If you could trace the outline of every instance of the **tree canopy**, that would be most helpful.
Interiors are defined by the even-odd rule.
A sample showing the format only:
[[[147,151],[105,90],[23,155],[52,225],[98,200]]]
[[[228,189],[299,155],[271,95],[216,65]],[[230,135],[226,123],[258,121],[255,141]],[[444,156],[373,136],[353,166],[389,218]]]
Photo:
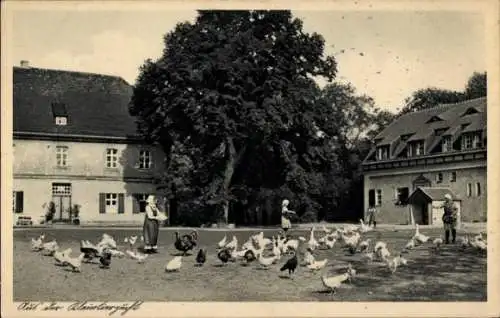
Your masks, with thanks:
[[[195,23],[182,23],[166,36],[164,54],[156,61],[148,60],[141,68],[139,77],[134,89],[130,111],[137,119],[139,131],[152,142],[161,143],[167,155],[167,169],[164,177],[166,184],[175,183],[189,193],[190,201],[198,203],[198,208],[207,211],[214,207],[223,212],[220,216],[227,221],[229,202],[235,200],[246,202],[249,197],[258,195],[266,189],[271,189],[278,200],[288,197],[295,199],[300,210],[316,213],[319,209],[332,208],[332,203],[326,204],[319,199],[321,193],[340,170],[340,165],[337,150],[341,148],[339,140],[340,134],[335,110],[320,98],[320,90],[313,78],[320,75],[331,81],[336,75],[336,63],[333,57],[324,55],[324,40],[320,34],[303,32],[302,22],[287,11],[200,11]]]

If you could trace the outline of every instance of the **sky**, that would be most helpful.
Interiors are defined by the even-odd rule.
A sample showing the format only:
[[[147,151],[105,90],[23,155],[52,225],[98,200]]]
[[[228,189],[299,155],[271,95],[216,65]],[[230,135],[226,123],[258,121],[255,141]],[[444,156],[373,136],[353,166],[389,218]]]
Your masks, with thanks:
[[[325,38],[325,54],[335,56],[338,63],[338,81],[347,81],[353,84],[359,93],[371,96],[379,107],[392,111],[401,108],[405,98],[418,89],[429,87],[458,90],[463,90],[467,80],[474,71],[482,72],[486,70],[485,23],[481,14],[457,11],[323,11],[291,11],[295,16],[303,20],[305,32],[317,32]],[[80,71],[120,76],[132,85],[135,81],[140,67],[147,58],[160,58],[164,46],[162,37],[174,28],[178,22],[193,21],[196,15],[195,11],[63,11],[32,11],[24,10],[13,13],[12,18],[11,64],[19,66],[20,60],[27,60],[34,67]]]

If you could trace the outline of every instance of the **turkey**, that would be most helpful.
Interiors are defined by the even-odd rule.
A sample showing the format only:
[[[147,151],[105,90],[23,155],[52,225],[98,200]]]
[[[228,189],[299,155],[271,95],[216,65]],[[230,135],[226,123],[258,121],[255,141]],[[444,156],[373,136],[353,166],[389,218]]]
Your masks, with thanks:
[[[197,231],[193,231],[189,234],[186,234],[181,237],[179,234],[179,232],[175,232],[175,241],[174,245],[177,250],[183,252],[183,256],[184,256],[197,245],[198,235]]]

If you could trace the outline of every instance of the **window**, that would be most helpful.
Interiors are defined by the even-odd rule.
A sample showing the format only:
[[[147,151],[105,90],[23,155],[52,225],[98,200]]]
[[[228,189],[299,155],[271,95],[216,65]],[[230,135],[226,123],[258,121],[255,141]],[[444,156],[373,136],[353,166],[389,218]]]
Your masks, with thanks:
[[[118,153],[117,149],[109,148],[106,151],[106,167],[109,168],[117,168],[118,164],[118,158],[117,153]]]
[[[368,196],[369,206],[375,206],[376,201],[375,198],[375,191],[374,189],[370,189],[368,193]]]
[[[442,183],[443,181],[443,175],[442,173],[438,173],[436,176],[436,183]]]
[[[451,172],[450,177],[450,182],[456,182],[456,172]]]
[[[452,136],[444,136],[442,140],[442,152],[448,152],[452,150],[451,137]]]
[[[481,187],[479,182],[477,183],[476,184],[476,196],[480,196],[481,194]]]
[[[381,189],[377,189],[376,192],[376,206],[381,206],[382,204],[382,191]]]
[[[151,165],[151,154],[149,150],[142,150],[140,151],[139,160],[139,169],[150,169]]]
[[[472,194],[472,187],[471,183],[468,183],[467,186],[467,195],[469,198]]]
[[[397,188],[396,191],[396,205],[406,205],[409,195],[409,189],[408,187],[405,187],[401,188]]]
[[[99,206],[101,214],[124,214],[124,193],[100,193],[99,198]]]
[[[55,196],[55,195],[60,196],[70,196],[71,194],[71,184],[69,183],[53,183],[52,186],[52,195]]]
[[[24,198],[23,191],[13,191],[13,212],[16,213],[21,213],[23,212],[23,208]]]
[[[380,146],[382,147],[378,147],[377,152],[377,159],[379,160],[383,160],[388,159],[389,151],[389,147],[387,146]]]
[[[68,147],[64,146],[57,146],[56,149],[56,159],[57,167],[67,167],[68,151]]]
[[[473,149],[481,147],[481,139],[479,134],[477,133],[472,133],[474,134],[467,133],[469,134],[464,134],[462,137],[462,150]]]
[[[410,144],[408,148],[408,157],[424,155],[424,142],[422,141],[418,141]]]
[[[134,197],[135,201],[134,204],[133,213],[144,213],[145,211],[146,206],[146,202],[148,195],[149,194],[135,194]]]
[[[67,125],[67,117],[61,117],[57,116],[59,117],[55,117],[55,124],[60,126],[64,126]]]

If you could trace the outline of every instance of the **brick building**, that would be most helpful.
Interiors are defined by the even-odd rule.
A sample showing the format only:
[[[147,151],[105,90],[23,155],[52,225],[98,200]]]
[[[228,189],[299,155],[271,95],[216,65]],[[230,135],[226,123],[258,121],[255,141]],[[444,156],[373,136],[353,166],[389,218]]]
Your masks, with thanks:
[[[30,216],[36,224],[44,213],[44,205],[51,201],[56,205],[55,221],[70,222],[73,216],[74,206],[79,205],[79,215],[81,223],[102,223],[106,224],[139,223],[143,222],[144,198],[157,190],[153,179],[164,163],[164,155],[158,147],[145,144],[137,134],[135,120],[128,114],[128,106],[133,88],[121,78],[105,75],[34,68],[25,63],[20,67],[13,67],[13,149],[14,153],[13,170],[13,186],[14,220],[19,216]]]
[[[446,193],[452,195],[463,222],[486,221],[487,213],[487,189],[486,182],[487,136],[486,132],[487,98],[479,98],[455,104],[445,104],[421,111],[406,114],[398,118],[379,134],[374,141],[375,145],[363,162],[364,180],[364,206],[365,212],[372,203],[380,211],[377,218],[380,223],[401,224],[440,224],[443,211],[439,208]]]

